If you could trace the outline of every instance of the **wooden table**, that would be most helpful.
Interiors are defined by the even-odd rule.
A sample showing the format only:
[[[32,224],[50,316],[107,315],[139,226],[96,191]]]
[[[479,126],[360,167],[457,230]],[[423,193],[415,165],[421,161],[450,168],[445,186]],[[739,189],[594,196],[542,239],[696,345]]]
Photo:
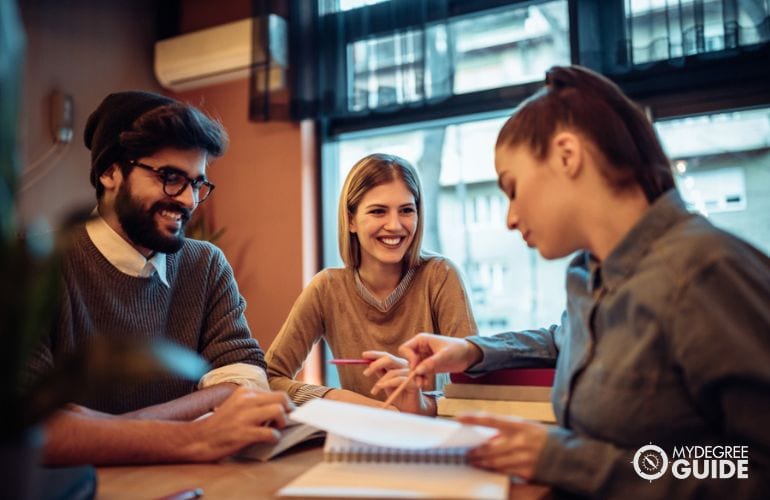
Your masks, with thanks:
[[[103,467],[98,468],[98,500],[134,500],[155,499],[182,490],[199,487],[204,490],[203,500],[234,499],[272,499],[278,490],[322,459],[322,447],[316,445],[295,450],[265,463],[236,461],[229,460],[214,464],[200,464]],[[524,486],[512,486],[510,493],[511,499],[544,499],[550,495],[547,487],[528,485]]]
[[[132,500],[155,499],[181,490],[199,487],[204,490],[204,500],[225,499],[263,499],[274,498],[275,492],[309,468],[321,461],[323,449],[319,445],[309,448],[296,450],[264,463],[260,462],[227,460],[220,463],[210,464],[184,464],[141,466],[99,467],[97,470],[98,478],[97,500]]]

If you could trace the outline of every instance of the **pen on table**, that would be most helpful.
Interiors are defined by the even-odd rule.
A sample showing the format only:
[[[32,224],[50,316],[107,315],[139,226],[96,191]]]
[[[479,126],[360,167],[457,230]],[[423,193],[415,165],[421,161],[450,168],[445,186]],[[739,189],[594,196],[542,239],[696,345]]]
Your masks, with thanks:
[[[412,370],[409,375],[395,390],[383,403],[380,408],[384,409],[391,405],[396,398],[406,387],[409,382],[412,381],[417,374],[416,370]]]
[[[329,363],[337,365],[367,365],[376,360],[372,359],[330,359]]]
[[[179,491],[170,494],[159,498],[156,500],[191,500],[202,497],[204,494],[203,488],[193,488]]]

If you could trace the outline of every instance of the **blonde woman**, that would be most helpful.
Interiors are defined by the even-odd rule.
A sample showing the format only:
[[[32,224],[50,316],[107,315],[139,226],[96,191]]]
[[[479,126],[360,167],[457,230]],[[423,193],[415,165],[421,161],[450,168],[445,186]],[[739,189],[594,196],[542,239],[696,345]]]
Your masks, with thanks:
[[[373,154],[360,160],[349,173],[342,189],[339,207],[339,248],[345,268],[326,269],[317,274],[298,298],[266,356],[271,389],[286,391],[297,404],[318,397],[377,406],[387,393],[370,393],[376,378],[368,375],[383,374],[386,369],[406,365],[405,361],[393,355],[401,344],[419,332],[430,332],[444,336],[459,337],[475,333],[476,327],[468,298],[458,271],[447,258],[422,253],[422,194],[417,171],[405,160],[393,155]],[[313,345],[325,338],[335,358],[366,358],[376,360],[368,366],[341,366],[339,370],[341,389],[306,384],[295,379]],[[428,397],[408,398],[408,407],[402,407],[398,400],[394,403],[399,409],[421,413],[435,413],[434,401]]]

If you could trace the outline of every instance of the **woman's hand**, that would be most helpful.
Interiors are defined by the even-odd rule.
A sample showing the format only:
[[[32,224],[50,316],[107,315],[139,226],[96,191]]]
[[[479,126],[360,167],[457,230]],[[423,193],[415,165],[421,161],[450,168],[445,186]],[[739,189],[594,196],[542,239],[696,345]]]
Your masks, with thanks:
[[[516,476],[529,481],[534,477],[535,468],[544,447],[547,437],[547,426],[537,422],[511,417],[497,416],[481,413],[458,416],[458,420],[463,423],[491,427],[498,429],[499,433],[488,441],[469,452],[469,459],[472,464],[478,467]]]
[[[377,351],[372,350],[368,351],[364,351],[361,356],[365,359],[369,359],[373,360],[362,373],[366,376],[376,375],[379,378],[383,377],[389,370],[409,367],[407,360],[384,351]]]
[[[376,375],[379,379],[370,392],[375,395],[382,391],[389,396],[394,392],[409,375],[407,360],[382,351],[365,351],[361,356],[367,359],[376,359],[362,373],[367,376]],[[436,409],[434,400],[423,395],[416,383],[412,379],[393,402],[394,406],[403,412],[431,415],[435,415]]]
[[[483,355],[480,349],[470,342],[464,339],[449,337],[426,333],[420,333],[400,346],[399,353],[408,361],[409,367],[415,371],[417,375],[415,379],[419,387],[426,387],[428,383],[436,373],[454,373],[463,371],[477,363],[482,359]]]
[[[370,398],[358,393],[344,389],[332,389],[323,396],[324,399],[338,401],[355,404],[377,408],[381,408],[383,402],[374,398]],[[397,408],[391,405],[387,409],[395,411]]]
[[[379,379],[372,388],[371,395],[377,395],[383,390],[388,397],[409,374],[407,359],[401,358],[384,351],[363,351],[362,358],[375,360],[362,372],[366,376],[376,375]],[[422,413],[418,411],[425,406],[422,394],[415,384],[411,382],[392,403],[399,411],[414,413]]]

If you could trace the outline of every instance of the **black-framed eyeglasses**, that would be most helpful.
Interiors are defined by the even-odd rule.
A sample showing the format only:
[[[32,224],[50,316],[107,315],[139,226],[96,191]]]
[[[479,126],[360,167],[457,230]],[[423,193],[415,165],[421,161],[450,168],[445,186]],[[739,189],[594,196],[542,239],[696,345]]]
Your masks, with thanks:
[[[192,186],[193,194],[196,199],[196,203],[200,203],[206,200],[214,189],[216,185],[205,179],[192,179],[186,173],[179,169],[170,166],[154,167],[134,160],[127,161],[128,166],[137,167],[152,172],[160,179],[163,184],[163,189],[165,194],[170,197],[176,197],[182,194],[188,185]]]

